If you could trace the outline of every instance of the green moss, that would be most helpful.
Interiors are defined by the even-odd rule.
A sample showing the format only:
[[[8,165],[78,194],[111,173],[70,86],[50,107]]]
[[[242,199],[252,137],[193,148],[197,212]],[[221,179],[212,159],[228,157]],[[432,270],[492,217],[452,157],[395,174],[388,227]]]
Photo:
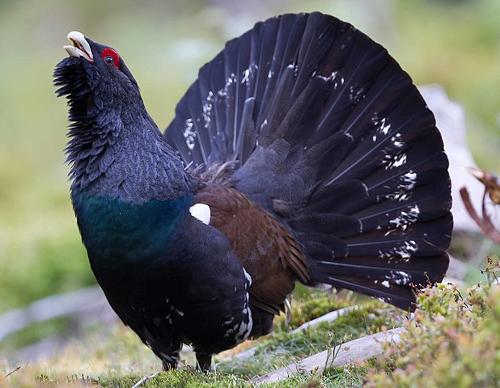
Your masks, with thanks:
[[[277,368],[285,366],[292,362],[336,346],[347,341],[380,331],[385,328],[392,328],[395,324],[388,310],[381,309],[382,305],[377,302],[372,302],[331,322],[324,322],[315,327],[302,331],[294,333],[282,331],[278,331],[263,339],[256,345],[257,349],[253,357],[243,360],[234,359],[220,364],[217,370],[230,374],[236,374],[241,376],[250,377],[267,373]]]
[[[479,286],[463,292],[451,286],[442,285],[425,291],[419,298],[419,306],[414,319],[406,323],[408,331],[399,347],[388,347],[383,357],[357,365],[328,369],[322,374],[299,374],[278,383],[265,385],[267,387],[336,387],[368,385],[374,387],[399,386],[403,387],[424,386],[428,387],[456,386],[460,387],[493,386],[500,376],[498,357],[500,323],[500,288],[493,286]],[[255,356],[245,360],[234,359],[217,363],[216,372],[207,374],[201,373],[185,365],[179,370],[162,373],[146,383],[144,387],[251,387],[253,378],[313,354],[359,337],[393,327],[400,324],[401,312],[378,302],[372,301],[330,323],[324,323],[304,331],[293,333],[281,330],[258,341]],[[118,327],[105,333],[97,330],[83,341],[74,341],[67,352],[50,360],[45,364],[33,364],[29,370],[22,369],[12,376],[11,383],[27,387],[41,385],[55,386],[67,384],[87,386],[96,384],[105,387],[127,387],[159,369],[160,365],[150,351],[126,328]],[[304,295],[300,298],[305,310],[312,309],[315,303]]]
[[[395,348],[388,348],[384,358],[379,360],[369,372],[367,377],[370,387],[385,387],[389,386],[408,387],[422,386],[429,387],[492,387],[497,385],[500,380],[500,336],[500,286],[478,286],[463,292],[452,286],[441,285],[427,291],[419,297],[419,306],[414,319],[407,324],[407,334],[403,335],[401,345]]]
[[[236,388],[239,387],[247,387],[251,385],[248,382],[236,376],[216,373],[204,373],[192,370],[174,370],[176,371],[163,372],[146,382],[143,386],[149,388],[165,388],[172,387],[187,388],[230,387]],[[127,388],[131,386],[141,379],[141,376],[129,376],[125,377],[119,377],[99,378],[98,383],[104,387],[120,387]]]
[[[180,370],[176,371],[163,372],[146,382],[143,386],[147,388],[179,387],[183,388],[206,387],[254,387],[251,381],[234,375],[219,372],[206,374],[193,370]],[[317,387],[350,387],[361,386],[367,368],[352,366],[344,368],[334,368],[327,371],[323,375],[313,374],[300,374],[276,383],[262,385],[262,387],[276,388]],[[125,377],[117,377],[99,378],[96,382],[103,387],[130,387],[142,378],[139,376],[129,376]]]
[[[352,293],[344,294],[340,294],[334,291],[326,291],[308,288],[299,285],[293,294],[291,306],[291,320],[287,323],[284,314],[276,318],[274,323],[275,331],[285,331],[294,329],[311,320],[330,312],[350,305],[352,301]]]
[[[349,366],[344,368],[332,368],[326,371],[322,374],[312,373],[314,374],[299,374],[279,382],[270,384],[263,384],[262,387],[267,388],[294,388],[298,387],[303,388],[312,388],[329,387],[334,388],[357,387],[361,387],[366,372],[366,368],[362,366]]]

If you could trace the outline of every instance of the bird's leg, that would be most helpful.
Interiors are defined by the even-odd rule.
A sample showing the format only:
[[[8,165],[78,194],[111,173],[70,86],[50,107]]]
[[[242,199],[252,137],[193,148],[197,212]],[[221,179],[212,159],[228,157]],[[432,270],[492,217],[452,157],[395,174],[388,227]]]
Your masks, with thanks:
[[[197,366],[197,368],[201,369],[204,373],[210,371],[211,367],[212,355],[210,354],[196,352]]]
[[[179,359],[179,351],[177,351],[172,353],[167,356],[166,354],[162,354],[162,360],[163,370],[166,371],[172,370],[177,368],[177,366]]]

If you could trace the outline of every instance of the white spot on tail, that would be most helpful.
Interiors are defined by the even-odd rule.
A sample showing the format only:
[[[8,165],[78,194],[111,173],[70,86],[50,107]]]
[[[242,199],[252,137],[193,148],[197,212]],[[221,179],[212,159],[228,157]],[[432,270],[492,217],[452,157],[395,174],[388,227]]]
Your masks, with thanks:
[[[288,65],[287,68],[292,69],[293,69],[294,78],[295,77],[296,77],[298,73],[298,65],[296,64],[292,64],[292,63]]]
[[[404,145],[404,141],[402,141],[402,137],[400,133],[396,133],[395,135],[391,137],[391,141],[396,148],[402,148]]]
[[[204,123],[205,121],[204,127],[208,129],[210,125],[212,119],[210,118],[212,117],[213,105],[214,95],[212,91],[209,91],[208,96],[207,94],[206,100],[203,104],[202,109],[203,109],[203,113]]]
[[[406,262],[407,262],[418,249],[418,245],[416,241],[412,240],[406,240],[398,244],[387,251],[379,250],[378,253],[379,258],[386,259],[390,262],[394,261],[397,262],[401,259]]]
[[[333,71],[329,76],[325,76],[318,74],[313,74],[314,77],[317,77],[327,82],[329,82],[333,81],[336,77],[338,73],[338,72]]]
[[[363,99],[365,98],[365,94],[363,94],[364,90],[362,87],[358,89],[351,85],[349,88],[349,98],[352,103],[356,105]]]
[[[420,210],[417,204],[411,206],[405,210],[401,211],[400,215],[389,221],[389,225],[390,229],[385,235],[387,235],[396,229],[400,229],[404,231],[410,226],[416,223],[420,214]]]
[[[231,73],[229,77],[226,80],[224,88],[221,89],[217,92],[218,96],[222,97],[226,97],[228,94],[231,87],[235,82],[236,84],[236,75],[233,73]]]
[[[188,118],[185,122],[185,127],[183,132],[183,136],[186,142],[187,147],[191,150],[193,150],[195,146],[195,142],[197,134],[194,128],[194,122],[192,118]]]
[[[400,153],[396,155],[385,154],[383,158],[381,164],[384,166],[385,170],[389,170],[403,166],[406,162],[407,161],[407,157],[405,153]]]
[[[243,76],[241,81],[242,85],[244,83],[248,85],[249,81],[250,71],[250,69],[247,69],[243,71]]]
[[[209,225],[210,221],[211,215],[210,207],[206,204],[201,203],[197,203],[189,208],[189,211],[191,215],[195,218],[196,218],[205,224]]]
[[[410,275],[406,272],[402,271],[394,271],[390,270],[390,276],[386,276],[386,279],[390,280],[394,283],[398,285],[408,285],[411,281],[412,280]]]
[[[409,171],[402,175],[398,177],[398,181],[397,186],[395,191],[385,195],[385,198],[393,200],[402,201],[406,201],[411,197],[411,193],[415,186],[417,182],[417,174],[413,170],[409,170]]]
[[[247,85],[248,87],[251,78],[253,78],[255,73],[258,69],[258,66],[255,64],[250,64],[249,68],[248,68],[242,72],[242,74],[241,83]]]
[[[379,118],[377,113],[375,113],[371,119],[372,122],[375,127],[375,133],[372,137],[373,142],[377,141],[379,135],[383,138],[388,134],[391,128],[391,125],[386,117],[384,117],[381,119]],[[397,141],[397,139],[394,139],[394,141]]]

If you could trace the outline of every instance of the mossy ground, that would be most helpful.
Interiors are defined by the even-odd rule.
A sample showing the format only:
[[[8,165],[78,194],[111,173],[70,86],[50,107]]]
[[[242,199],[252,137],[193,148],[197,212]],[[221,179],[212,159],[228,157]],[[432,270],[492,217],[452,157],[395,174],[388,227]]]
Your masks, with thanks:
[[[403,324],[408,329],[399,346],[387,348],[383,356],[358,365],[327,369],[323,374],[302,374],[268,386],[277,387],[339,387],[354,386],[385,387],[389,386],[406,387],[494,387],[500,380],[500,286],[479,285],[467,290],[460,290],[450,285],[441,285],[425,291],[419,299],[419,308],[412,319],[408,320],[405,313],[378,302],[362,302],[359,308],[330,323],[324,323],[304,331],[293,333],[285,331],[279,317],[275,333],[251,343],[257,349],[253,356],[245,360],[217,357],[215,371],[208,374],[195,371],[193,355],[184,355],[182,368],[175,371],[161,373],[143,385],[146,387],[253,387],[252,379],[295,361],[356,338]],[[145,376],[160,370],[160,364],[150,351],[126,328],[119,325],[111,328],[91,330],[84,339],[74,340],[57,356],[21,368],[3,381],[17,387],[54,386],[82,386],[129,387]],[[343,304],[347,300],[323,293],[312,296],[307,295],[296,300],[296,310],[317,312],[307,316],[307,321]],[[4,373],[14,369],[15,365],[3,364],[0,368]],[[297,326],[301,320],[297,319],[291,323]]]
[[[421,309],[417,310],[415,319],[406,323],[407,332],[402,338],[401,346],[394,348],[388,348],[384,358],[378,359],[367,373],[366,379],[370,382],[368,387],[386,387],[390,386],[407,387],[500,387],[500,287],[478,286],[462,291],[452,286],[442,285],[436,288],[427,290],[420,298]]]
[[[251,346],[256,346],[255,355],[245,360],[230,359],[225,355],[215,358],[215,372],[205,375],[195,370],[192,354],[183,354],[183,364],[180,370],[163,373],[146,383],[147,387],[181,386],[185,387],[212,386],[229,387],[252,386],[251,379],[285,365],[344,342],[374,332],[393,327],[402,314],[395,309],[378,302],[363,303],[359,309],[343,316],[331,323],[323,323],[316,327],[295,333],[288,332],[283,317],[277,317],[275,333],[252,342]],[[121,325],[108,328],[95,328],[89,331],[84,338],[72,340],[61,353],[46,360],[26,365],[9,377],[7,381],[15,386],[94,385],[109,387],[129,387],[143,376],[160,370],[160,364],[153,354],[139,341],[131,331]],[[339,294],[322,291],[309,291],[299,288],[295,295],[289,331],[312,319],[353,302],[351,295],[343,293]],[[285,381],[277,386],[290,387],[312,383],[342,386],[348,381],[350,385],[358,385],[362,382],[360,370],[354,367],[346,369],[333,369],[320,376],[301,375]],[[5,373],[15,368],[15,364],[1,366]]]

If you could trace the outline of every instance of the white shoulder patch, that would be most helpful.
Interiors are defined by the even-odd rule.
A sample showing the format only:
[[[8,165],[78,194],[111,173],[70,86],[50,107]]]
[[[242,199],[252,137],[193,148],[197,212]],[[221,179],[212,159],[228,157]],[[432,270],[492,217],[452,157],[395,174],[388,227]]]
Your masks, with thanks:
[[[210,221],[211,215],[210,207],[206,204],[201,203],[197,203],[192,206],[189,209],[190,214],[205,224],[209,225]]]

